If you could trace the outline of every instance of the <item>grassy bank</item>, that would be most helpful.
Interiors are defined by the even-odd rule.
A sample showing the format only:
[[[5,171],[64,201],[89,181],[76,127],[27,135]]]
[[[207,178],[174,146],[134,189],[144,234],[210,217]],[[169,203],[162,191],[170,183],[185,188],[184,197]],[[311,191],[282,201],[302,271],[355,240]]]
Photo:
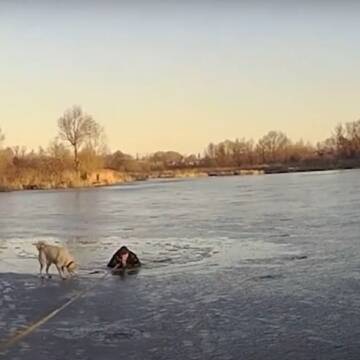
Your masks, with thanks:
[[[204,177],[237,176],[247,176],[289,173],[307,172],[337,170],[354,169],[360,167],[356,164],[351,164],[341,163],[335,164],[299,166],[288,166],[282,165],[262,166],[251,168],[239,168],[231,167],[213,168],[191,169],[178,169],[146,172],[120,172],[108,169],[102,169],[82,177],[73,172],[64,173],[61,179],[46,179],[34,176],[21,177],[11,182],[6,182],[0,183],[0,192],[23,190],[71,189],[72,188],[80,188],[108,186],[127,183],[138,181],[145,181],[153,179],[174,179]]]
[[[102,169],[92,173],[80,176],[76,173],[71,171],[64,172],[60,178],[59,176],[52,178],[46,177],[46,178],[38,174],[32,174],[30,173],[26,175],[23,174],[11,181],[3,181],[0,185],[0,191],[33,190],[61,189],[76,188],[89,187],[106,186],[134,181],[134,178],[129,174],[128,174],[107,169]]]

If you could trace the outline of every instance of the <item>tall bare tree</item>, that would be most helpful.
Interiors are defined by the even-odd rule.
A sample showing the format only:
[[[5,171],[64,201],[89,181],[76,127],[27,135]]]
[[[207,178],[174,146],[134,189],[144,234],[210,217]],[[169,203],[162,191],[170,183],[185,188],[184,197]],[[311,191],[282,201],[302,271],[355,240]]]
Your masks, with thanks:
[[[282,161],[286,160],[287,154],[286,155],[287,149],[291,143],[288,137],[283,133],[279,131],[271,131],[264,136],[258,141],[257,148],[258,153],[263,163],[270,162]]]
[[[58,119],[59,137],[63,140],[67,141],[73,147],[75,169],[78,173],[80,168],[79,155],[79,151],[84,144],[89,144],[98,143],[103,131],[100,125],[89,115],[83,112],[80,106],[74,105],[73,107],[65,111],[63,115]]]
[[[2,144],[5,139],[5,135],[3,133],[1,127],[0,130],[0,148]]]

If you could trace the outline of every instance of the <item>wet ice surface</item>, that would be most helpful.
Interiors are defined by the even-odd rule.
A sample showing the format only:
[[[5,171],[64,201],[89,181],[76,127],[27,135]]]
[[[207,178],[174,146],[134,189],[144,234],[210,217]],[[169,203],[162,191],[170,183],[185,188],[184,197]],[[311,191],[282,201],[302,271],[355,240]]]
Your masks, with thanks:
[[[196,180],[188,181],[147,183],[124,187],[76,191],[0,194],[0,271],[0,310],[0,338],[6,338],[14,330],[40,318],[84,289],[89,290],[68,308],[2,355],[7,359],[115,359],[122,357],[135,359],[358,359],[360,354],[359,221],[358,171]],[[32,242],[39,239],[66,244],[80,261],[81,267],[78,278],[63,282],[55,276],[50,280],[42,281],[35,276],[38,267]],[[123,242],[135,251],[144,263],[143,269],[136,275],[101,279],[107,259]],[[94,275],[88,273],[96,269],[101,273]]]

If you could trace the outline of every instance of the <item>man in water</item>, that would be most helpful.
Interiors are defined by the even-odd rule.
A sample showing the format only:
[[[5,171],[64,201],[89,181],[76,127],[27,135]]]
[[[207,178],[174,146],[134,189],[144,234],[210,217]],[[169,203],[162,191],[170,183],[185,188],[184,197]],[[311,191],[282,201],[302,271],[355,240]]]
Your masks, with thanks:
[[[122,272],[126,269],[135,269],[141,266],[141,264],[136,254],[129,250],[126,246],[122,246],[112,257],[107,266],[108,267],[113,269],[112,274]]]

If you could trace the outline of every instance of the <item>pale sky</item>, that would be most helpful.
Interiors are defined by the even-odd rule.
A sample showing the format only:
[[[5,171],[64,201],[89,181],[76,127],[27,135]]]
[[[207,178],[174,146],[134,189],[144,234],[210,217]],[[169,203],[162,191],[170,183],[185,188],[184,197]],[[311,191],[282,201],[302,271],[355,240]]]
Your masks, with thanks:
[[[57,120],[67,107],[78,104],[104,126],[111,149],[143,154],[159,150],[175,150],[183,153],[202,152],[207,143],[243,137],[257,139],[270,130],[282,130],[293,139],[303,138],[314,142],[327,138],[337,123],[357,120],[360,116],[360,4],[354,1],[269,1],[189,1],[152,0],[142,1],[34,1],[0,0],[0,126],[6,135],[6,145],[25,145],[30,148],[47,145],[57,132]]]

